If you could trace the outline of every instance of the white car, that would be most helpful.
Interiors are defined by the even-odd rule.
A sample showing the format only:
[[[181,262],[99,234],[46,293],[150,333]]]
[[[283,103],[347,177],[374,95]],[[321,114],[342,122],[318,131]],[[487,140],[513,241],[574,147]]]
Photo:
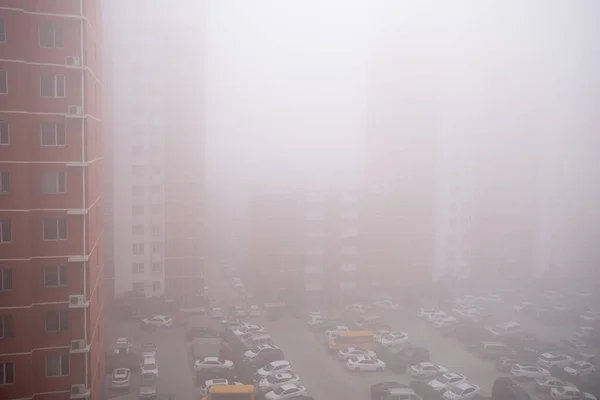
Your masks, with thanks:
[[[399,304],[392,302],[394,301],[389,300],[385,299],[387,300],[379,300],[374,302],[373,305],[381,309],[388,310],[397,310],[400,308]]]
[[[421,308],[419,312],[418,313],[418,317],[427,320],[430,315],[434,314],[439,311],[438,310],[433,308]]]
[[[549,370],[537,366],[514,364],[510,371],[511,378],[518,379],[536,379],[545,377],[551,375]]]
[[[238,329],[234,331],[235,336],[240,336],[247,333],[253,333],[264,332],[265,328],[261,326],[253,325],[246,325],[246,326],[238,328]]]
[[[544,353],[539,356],[536,362],[543,367],[550,369],[554,367],[563,368],[569,365],[573,360],[571,357],[565,354],[557,352],[547,352],[549,353]]]
[[[585,322],[590,323],[596,321],[600,319],[600,311],[595,311],[589,310],[584,313],[580,315],[580,318],[584,320]]]
[[[582,326],[575,329],[575,336],[582,338],[582,339],[592,335],[597,331],[595,328],[588,326]]]
[[[147,373],[151,373],[155,375],[156,376],[158,376],[158,365],[155,358],[151,357],[146,358],[142,359],[141,366],[140,365],[141,374]]]
[[[433,322],[440,318],[444,318],[449,316],[446,312],[438,310],[438,311],[427,316],[426,319],[429,322]]]
[[[173,323],[173,322],[172,318],[166,316],[160,315],[155,315],[155,316],[144,318],[142,321],[145,325],[159,327],[171,327]]]
[[[308,324],[310,328],[317,326],[326,321],[327,321],[327,318],[321,315],[318,315],[314,316],[310,316],[309,319]]]
[[[252,359],[262,352],[264,351],[268,351],[271,349],[278,349],[278,347],[274,345],[268,344],[262,344],[264,345],[259,345],[252,349],[248,350],[244,353],[244,357],[247,359]]]
[[[327,343],[337,337],[338,337],[341,332],[348,332],[350,327],[346,326],[336,326],[335,329],[327,330],[325,333],[325,339],[326,343]]]
[[[471,399],[476,398],[481,391],[481,388],[477,385],[472,384],[467,382],[462,382],[448,389],[443,395],[443,399],[454,400],[467,400]]]
[[[231,380],[222,378],[219,378],[215,379],[211,379],[204,382],[200,385],[200,392],[201,396],[207,396],[210,389],[210,387],[214,386],[225,385],[243,385],[243,383],[236,381]]]
[[[447,326],[451,326],[459,321],[454,317],[452,316],[448,316],[446,317],[439,318],[434,321],[434,325],[436,329],[440,329]]]
[[[595,366],[589,362],[585,361],[574,361],[564,368],[565,372],[574,377],[581,377],[586,376],[596,371]]]
[[[127,338],[123,337],[118,337],[115,344],[113,347],[113,354],[129,353],[131,349],[131,343]]]
[[[534,306],[534,303],[530,301],[524,301],[514,306],[513,305],[513,309],[518,312],[520,312],[533,306]]]
[[[257,305],[251,305],[249,308],[249,316],[252,317],[259,317],[261,316],[261,312],[259,306]]]
[[[479,300],[488,303],[501,303],[504,301],[503,300],[499,295],[493,294],[485,294],[487,295],[482,295],[478,297]]]
[[[255,374],[255,381],[259,381],[266,378],[271,375],[277,373],[281,373],[291,371],[292,368],[290,363],[285,360],[280,360],[278,361],[274,361],[268,364],[257,370]]]
[[[474,303],[479,299],[475,296],[471,295],[465,295],[461,297],[455,299],[455,302],[459,304],[470,304]]]
[[[247,316],[247,313],[245,307],[240,305],[234,305],[232,309],[232,314],[233,316],[238,318]]]
[[[373,331],[373,338],[375,342],[381,343],[382,338],[388,334],[390,333],[390,331],[386,329],[379,329],[381,330],[377,330]]]
[[[126,368],[117,368],[113,371],[112,378],[112,389],[128,389],[130,385],[130,379],[131,373],[130,369]]]
[[[145,343],[141,345],[141,354],[142,358],[146,358],[150,357],[151,358],[155,358],[157,349],[156,345],[152,343]]]
[[[547,376],[545,377],[539,378],[535,380],[535,390],[541,392],[549,392],[553,388],[563,387],[573,385],[551,376]]]
[[[266,393],[264,398],[267,400],[283,400],[307,394],[306,388],[302,385],[296,384],[286,384]]]
[[[553,400],[596,400],[596,397],[593,395],[585,392],[581,392],[577,387],[573,386],[568,386],[564,387],[552,388],[550,391],[550,395]]]
[[[284,373],[280,373],[274,374],[262,380],[256,385],[260,393],[265,393],[283,385],[299,383],[299,377],[291,372]]]
[[[348,360],[348,359],[361,356],[366,357],[376,357],[376,352],[369,350],[365,350],[352,347],[347,348],[338,350],[338,358],[344,361]]]
[[[209,316],[214,319],[219,319],[224,317],[224,314],[221,308],[222,307],[210,307],[209,310]]]
[[[465,375],[457,373],[448,372],[439,376],[433,380],[428,383],[428,385],[437,391],[440,392],[445,390],[460,383],[468,381]]]
[[[346,307],[345,311],[363,314],[364,313],[367,311],[367,307],[365,305],[357,303],[351,305]]]
[[[415,378],[420,379],[426,378],[431,379],[436,377],[447,372],[447,370],[445,367],[429,362],[424,362],[411,366],[409,369],[410,374]]]
[[[390,333],[386,335],[381,338],[381,342],[383,345],[391,347],[400,344],[408,342],[408,334],[403,332],[390,332]]]
[[[363,356],[358,356],[360,357],[349,358],[346,364],[346,368],[351,371],[382,371],[386,369],[386,364],[382,360]]]
[[[222,360],[217,357],[206,357],[201,360],[196,360],[194,363],[194,371],[223,369],[224,370],[232,370],[234,367],[234,363],[229,360]]]

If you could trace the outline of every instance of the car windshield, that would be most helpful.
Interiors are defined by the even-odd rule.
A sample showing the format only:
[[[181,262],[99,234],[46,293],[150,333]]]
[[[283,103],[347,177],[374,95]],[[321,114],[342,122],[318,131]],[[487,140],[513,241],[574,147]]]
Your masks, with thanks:
[[[270,364],[266,365],[263,369],[268,372],[268,371],[272,371],[275,367],[273,364]]]
[[[155,369],[156,367],[157,366],[153,363],[145,363],[144,365],[144,369]]]
[[[280,387],[279,387],[275,389],[274,388],[273,393],[275,393],[277,395],[281,395],[284,391],[285,390]]]
[[[463,391],[464,390],[456,386],[450,389],[450,392],[457,395],[462,395]]]
[[[272,383],[276,383],[286,379],[281,379],[281,378],[275,375],[272,375],[267,378],[267,382]]]
[[[450,378],[444,375],[443,375],[439,377],[438,376],[437,381],[443,384],[448,383],[448,382],[450,379]]]

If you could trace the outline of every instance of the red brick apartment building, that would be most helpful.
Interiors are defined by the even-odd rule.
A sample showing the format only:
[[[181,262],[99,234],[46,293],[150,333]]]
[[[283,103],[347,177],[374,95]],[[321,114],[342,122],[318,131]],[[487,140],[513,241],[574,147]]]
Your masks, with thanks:
[[[0,398],[4,400],[17,399],[101,399],[104,371],[103,249],[102,90],[100,63],[101,47],[99,1],[83,0],[0,0],[0,267]]]
[[[247,275],[245,282],[267,296],[272,296],[281,288],[292,289],[304,294],[309,299],[319,299],[326,295],[342,296],[353,293],[359,281],[360,268],[359,235],[359,197],[356,191],[320,190],[284,190],[278,191],[253,191],[249,197],[248,232],[248,252],[249,262],[246,269]]]

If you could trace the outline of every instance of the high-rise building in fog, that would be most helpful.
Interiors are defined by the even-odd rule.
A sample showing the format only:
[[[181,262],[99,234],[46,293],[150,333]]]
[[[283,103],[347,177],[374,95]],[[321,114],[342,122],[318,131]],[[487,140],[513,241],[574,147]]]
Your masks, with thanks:
[[[102,49],[99,2],[61,1],[1,1],[0,7],[0,149],[0,399],[97,399],[103,396],[105,343],[103,259],[103,147],[101,54]]]
[[[204,90],[203,86],[204,62],[204,2],[175,2],[166,7],[162,1],[122,1],[106,0],[104,14],[111,57],[106,67],[112,88],[109,107],[113,178],[108,183],[112,188],[111,212],[113,255],[113,267],[107,274],[107,279],[113,283],[115,296],[133,292],[141,296],[180,301],[186,304],[194,303],[203,283],[204,115]]]
[[[435,37],[430,34],[427,27],[413,22],[420,18],[401,7],[397,10],[373,8],[375,22],[372,31],[367,100],[366,135],[366,165],[365,178],[368,191],[365,195],[363,212],[361,216],[364,252],[364,263],[384,284],[405,284],[428,281],[433,273],[435,261],[436,221],[436,199],[438,188],[439,146],[439,76]]]

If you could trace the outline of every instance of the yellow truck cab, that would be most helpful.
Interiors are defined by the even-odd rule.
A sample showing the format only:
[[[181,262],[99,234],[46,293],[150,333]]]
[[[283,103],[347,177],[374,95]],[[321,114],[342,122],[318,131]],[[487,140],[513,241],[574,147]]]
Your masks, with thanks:
[[[216,385],[210,387],[208,395],[201,400],[254,400],[254,392],[255,390],[254,385]]]
[[[369,330],[364,330],[360,331],[354,331],[340,332],[339,336],[329,341],[328,346],[330,351],[337,351],[344,348],[353,347],[361,349],[369,350],[373,348],[374,346],[373,332]]]

